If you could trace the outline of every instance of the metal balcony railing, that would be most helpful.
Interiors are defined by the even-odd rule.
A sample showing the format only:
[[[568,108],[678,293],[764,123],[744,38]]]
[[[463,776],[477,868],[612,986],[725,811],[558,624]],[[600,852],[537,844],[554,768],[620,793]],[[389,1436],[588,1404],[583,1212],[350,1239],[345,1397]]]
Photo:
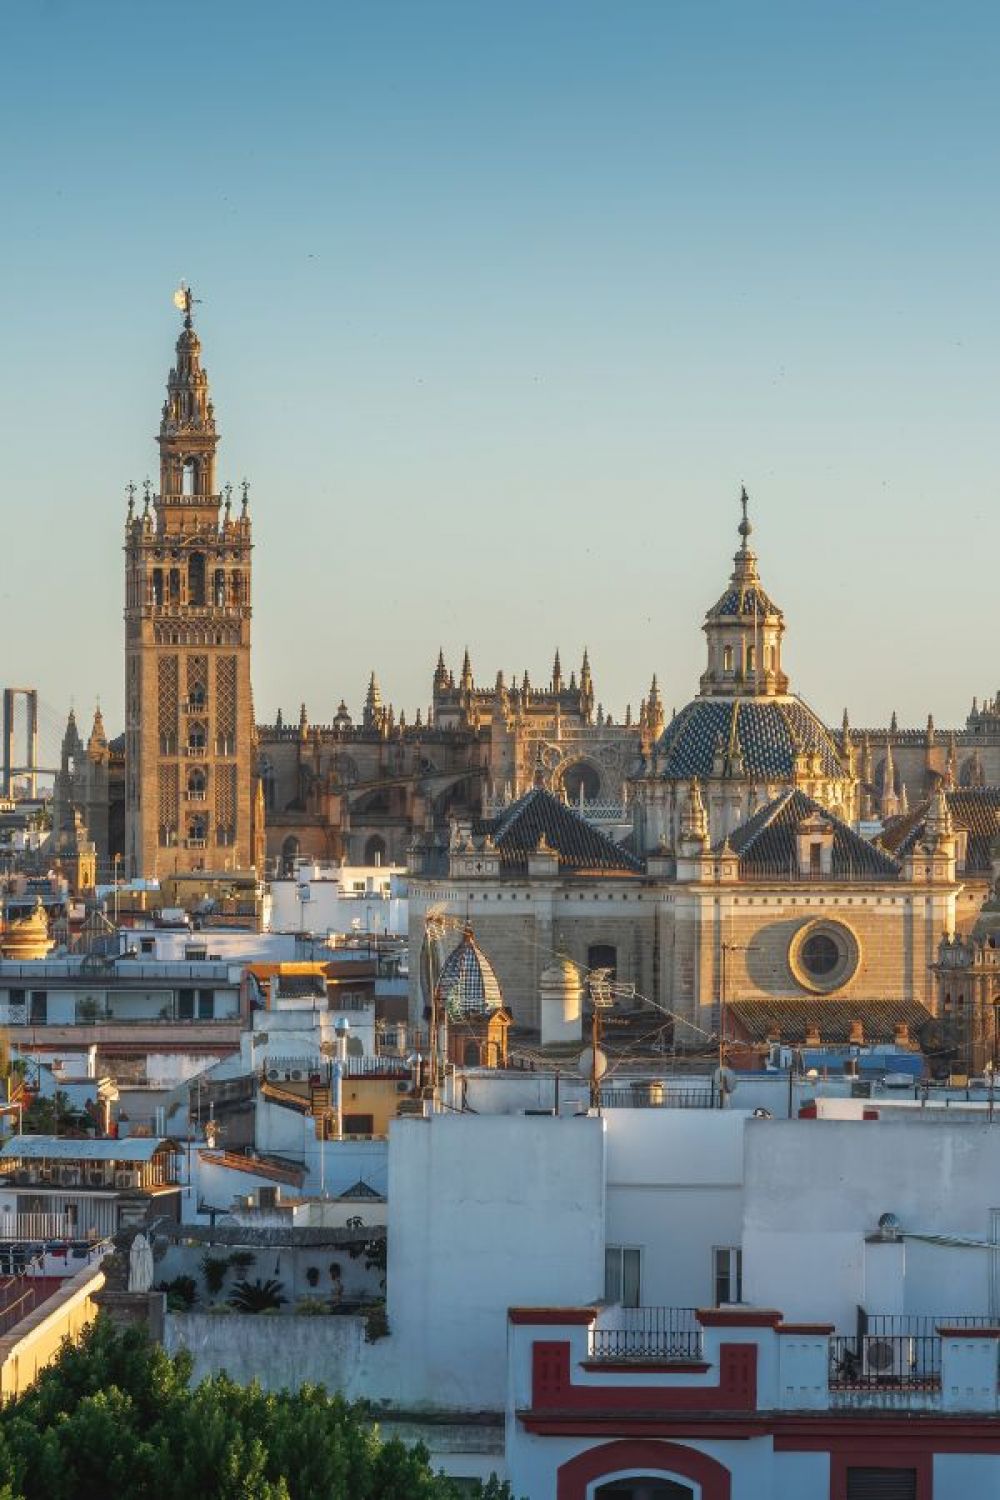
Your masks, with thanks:
[[[648,1306],[632,1308],[615,1308],[608,1311],[605,1325],[591,1331],[591,1355],[594,1360],[614,1361],[625,1360],[630,1361],[701,1360],[703,1352],[702,1333],[693,1307]]]
[[[830,1341],[830,1364],[829,1383],[831,1390],[860,1392],[935,1391],[940,1388],[941,1366],[941,1339],[938,1335],[870,1332],[862,1335],[832,1337]]]
[[[601,1105],[605,1108],[636,1108],[711,1109],[718,1106],[718,1095],[711,1087],[668,1086],[658,1081],[652,1080],[621,1087],[601,1088]]]

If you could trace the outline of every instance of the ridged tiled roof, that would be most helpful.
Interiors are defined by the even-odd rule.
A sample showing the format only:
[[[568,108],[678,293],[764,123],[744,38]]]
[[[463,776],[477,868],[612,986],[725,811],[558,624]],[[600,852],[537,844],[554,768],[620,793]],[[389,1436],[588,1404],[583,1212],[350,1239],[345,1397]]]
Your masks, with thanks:
[[[818,815],[833,829],[832,878],[861,880],[898,878],[901,868],[900,863],[888,853],[861,837],[847,824],[799,790],[789,790],[779,795],[729,835],[729,845],[738,856],[740,876],[745,877],[798,878],[799,871],[796,831],[802,820]]]
[[[823,776],[833,779],[846,776],[829,733],[817,716],[799,698],[705,698],[696,698],[675,716],[660,738],[658,749],[660,771],[670,779],[711,776],[717,744],[721,741],[725,750],[738,748],[748,777],[769,780],[791,778],[797,752],[819,752]]]
[[[502,866],[523,867],[542,839],[558,854],[560,871],[606,871],[631,874],[642,873],[643,865],[634,855],[599,832],[570,807],[543,789],[535,788],[519,799],[498,818],[477,824],[477,831],[490,832],[499,851]]]
[[[444,961],[436,987],[438,998],[450,1012],[458,1014],[479,1014],[503,1008],[503,995],[493,966],[475,941],[471,928],[466,927],[461,940]]]
[[[989,873],[991,869],[990,846],[1000,833],[1000,788],[996,787],[951,789],[944,793],[955,826],[968,832],[965,867],[966,872]],[[900,858],[909,853],[924,834],[926,818],[931,804],[928,798],[908,813],[889,821],[879,841]]]
[[[776,1033],[783,1042],[800,1043],[805,1041],[807,1027],[817,1027],[822,1043],[846,1043],[849,1039],[852,1022],[862,1021],[866,1042],[892,1042],[897,1024],[907,1024],[913,1041],[919,1041],[921,1031],[934,1021],[931,1014],[919,1001],[900,999],[786,999],[761,998],[730,1001],[726,1008],[736,1030],[750,1041],[761,1042]]]
[[[766,593],[758,580],[754,577],[751,581],[741,584],[733,580],[716,603],[708,612],[708,618],[730,617],[743,618],[749,616],[763,619],[767,616],[781,616],[782,612]]]

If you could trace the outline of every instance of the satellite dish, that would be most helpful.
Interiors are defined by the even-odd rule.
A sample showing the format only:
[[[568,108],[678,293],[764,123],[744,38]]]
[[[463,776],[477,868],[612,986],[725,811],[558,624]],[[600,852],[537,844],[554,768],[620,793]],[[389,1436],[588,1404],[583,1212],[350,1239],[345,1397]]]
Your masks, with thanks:
[[[584,1048],[579,1057],[577,1066],[580,1074],[586,1077],[594,1076],[598,1079],[602,1078],[607,1071],[608,1060],[603,1051],[599,1048],[595,1050],[589,1046]]]
[[[736,1091],[738,1081],[735,1073],[729,1067],[715,1068],[712,1076],[713,1086],[715,1090],[729,1096]]]

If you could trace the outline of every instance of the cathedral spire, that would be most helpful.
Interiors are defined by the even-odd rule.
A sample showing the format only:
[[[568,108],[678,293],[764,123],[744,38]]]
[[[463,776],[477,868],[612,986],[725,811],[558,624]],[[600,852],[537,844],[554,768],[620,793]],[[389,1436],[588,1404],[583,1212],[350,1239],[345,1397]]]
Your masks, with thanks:
[[[433,684],[435,691],[440,691],[447,688],[448,680],[448,673],[443,654],[443,648],[440,648],[433,679]]]
[[[464,692],[468,692],[472,691],[474,684],[469,651],[467,646],[464,652],[460,682],[460,686]]]
[[[551,689],[553,693],[561,693],[563,686],[562,673],[559,648],[556,648],[553,665]]]

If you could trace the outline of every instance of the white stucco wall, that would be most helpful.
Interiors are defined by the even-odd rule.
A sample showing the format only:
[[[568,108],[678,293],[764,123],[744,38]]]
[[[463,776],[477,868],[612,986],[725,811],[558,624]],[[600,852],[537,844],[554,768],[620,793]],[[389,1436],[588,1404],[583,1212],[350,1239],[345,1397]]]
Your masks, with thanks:
[[[885,1211],[895,1214],[903,1230],[989,1240],[992,1209],[1000,1209],[1000,1131],[984,1122],[912,1115],[876,1121],[748,1121],[745,1138],[744,1297],[748,1301],[781,1309],[790,1320],[831,1320],[846,1332],[853,1328],[859,1303],[871,1313],[888,1310],[939,1316],[991,1313],[990,1264],[994,1252],[979,1248],[954,1248],[905,1239],[899,1256],[903,1277],[897,1309],[874,1306],[866,1284],[866,1270],[885,1249],[864,1244]]]
[[[395,1389],[387,1394],[404,1406],[502,1410],[505,1395],[507,1308],[519,1304],[585,1304],[603,1295],[605,1125],[599,1119],[462,1116],[394,1120],[390,1130],[389,1177],[388,1309]]]
[[[644,1305],[710,1305],[714,1299],[712,1247],[739,1245],[742,1231],[743,1134],[746,1112],[733,1110],[616,1109],[607,1111],[607,1244],[641,1247],[641,1301]]]

